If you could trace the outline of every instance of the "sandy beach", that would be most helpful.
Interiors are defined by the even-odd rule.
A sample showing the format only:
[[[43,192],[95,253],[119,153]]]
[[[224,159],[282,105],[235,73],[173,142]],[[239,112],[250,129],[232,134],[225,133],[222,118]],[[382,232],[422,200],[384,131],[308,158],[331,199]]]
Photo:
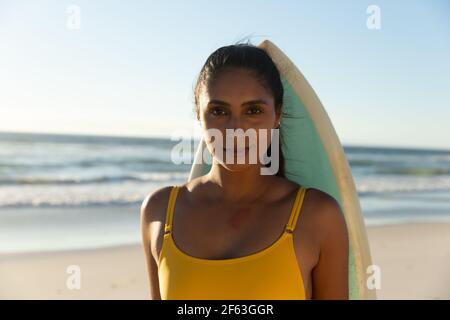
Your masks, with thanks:
[[[142,249],[139,245],[126,246],[92,250],[0,255],[0,299],[148,299],[148,284]],[[450,299],[450,224],[410,224],[373,227],[367,228],[374,264],[380,265],[382,274],[381,289],[377,293],[379,299]],[[66,272],[69,265],[79,265],[81,272],[81,289],[69,290],[65,284],[70,275]]]
[[[377,293],[378,299],[450,299],[450,223],[440,224],[420,224],[394,225],[368,228],[368,235],[370,243],[373,263],[380,266],[382,275],[381,288]]]
[[[136,245],[87,250],[24,254],[19,254],[0,256],[0,299],[147,299],[147,281],[142,248]],[[71,265],[76,265],[80,267],[81,275],[81,285],[80,289],[69,290],[65,284],[69,276],[66,268]]]

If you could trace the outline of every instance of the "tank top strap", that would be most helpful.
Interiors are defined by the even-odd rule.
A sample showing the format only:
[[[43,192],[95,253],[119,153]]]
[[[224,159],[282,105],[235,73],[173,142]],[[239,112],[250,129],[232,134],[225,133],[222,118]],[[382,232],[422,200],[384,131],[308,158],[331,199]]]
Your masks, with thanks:
[[[178,192],[180,188],[178,185],[173,185],[172,188],[170,192],[168,204],[166,212],[165,231],[165,233],[171,232],[172,228],[173,213],[176,200]]]
[[[291,233],[292,233],[296,225],[302,206],[304,197],[306,192],[306,188],[302,186],[301,186],[298,191],[292,209],[288,223],[286,225],[285,231]]]

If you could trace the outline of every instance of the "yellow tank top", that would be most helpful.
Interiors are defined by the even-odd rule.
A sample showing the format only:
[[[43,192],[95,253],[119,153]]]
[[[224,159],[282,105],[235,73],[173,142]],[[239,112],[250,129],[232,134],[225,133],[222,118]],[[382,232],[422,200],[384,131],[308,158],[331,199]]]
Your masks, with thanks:
[[[293,239],[293,233],[305,195],[305,188],[300,186],[288,221],[281,236],[268,247],[255,253],[241,257],[226,259],[206,259],[194,257],[180,250],[172,236],[172,227],[173,213],[176,199],[180,186],[173,186],[170,195],[166,213],[165,233],[158,263],[159,286],[162,300],[197,299],[201,300],[214,299],[236,299],[241,300],[256,299],[260,300],[269,299],[305,299],[305,291],[301,271],[296,258]]]

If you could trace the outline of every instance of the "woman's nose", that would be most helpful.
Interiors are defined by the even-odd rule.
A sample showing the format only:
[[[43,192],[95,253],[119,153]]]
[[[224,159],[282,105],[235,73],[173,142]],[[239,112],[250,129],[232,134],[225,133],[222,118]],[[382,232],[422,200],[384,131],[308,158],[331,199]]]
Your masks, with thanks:
[[[236,130],[237,129],[241,129],[245,130],[245,124],[243,120],[240,116],[232,116],[231,118],[230,116],[229,124],[228,122],[227,128]]]

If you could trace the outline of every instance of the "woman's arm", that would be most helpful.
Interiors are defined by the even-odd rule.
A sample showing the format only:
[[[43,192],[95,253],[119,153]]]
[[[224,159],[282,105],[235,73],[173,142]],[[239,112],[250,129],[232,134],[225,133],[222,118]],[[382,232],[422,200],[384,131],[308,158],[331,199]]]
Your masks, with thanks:
[[[150,300],[161,300],[159,287],[158,270],[157,263],[154,258],[152,251],[152,241],[151,222],[156,220],[158,210],[157,199],[155,192],[153,194],[146,197],[143,202],[140,209],[141,215],[140,223],[141,227],[141,235],[144,252],[148,274],[149,283],[150,289]]]
[[[320,232],[320,253],[319,260],[312,272],[312,299],[339,299],[344,300],[348,299],[348,264],[349,244],[347,229],[345,219],[338,203],[333,197],[330,196],[321,201],[320,209],[317,215],[318,219],[318,232]]]

